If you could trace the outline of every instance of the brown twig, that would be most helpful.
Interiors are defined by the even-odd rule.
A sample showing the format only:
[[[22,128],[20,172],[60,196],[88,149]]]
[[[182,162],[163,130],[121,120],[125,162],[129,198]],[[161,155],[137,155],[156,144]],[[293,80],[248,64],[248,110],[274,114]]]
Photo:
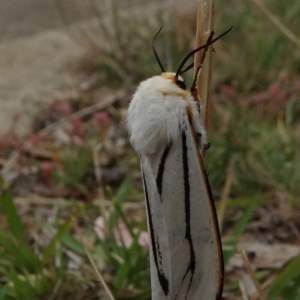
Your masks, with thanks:
[[[100,281],[108,296],[110,300],[115,300],[106,283],[103,277],[99,271],[90,253],[84,243],[82,242],[84,249],[87,255],[89,260],[93,267],[93,268],[97,275]]]
[[[240,280],[238,281],[240,290],[242,295],[243,300],[249,300],[246,290],[245,286],[242,280]]]
[[[73,222],[73,224],[76,230],[80,240],[83,246],[87,256],[94,270],[98,277],[98,278],[107,294],[110,300],[115,300],[103,277],[100,272],[88,249],[86,245],[82,235],[77,225],[76,226],[76,222]]]
[[[242,258],[246,269],[252,280],[252,281],[256,288],[258,294],[261,300],[266,300],[266,298],[264,294],[261,286],[256,277],[249,260],[246,253],[244,249],[238,249],[238,252]]]

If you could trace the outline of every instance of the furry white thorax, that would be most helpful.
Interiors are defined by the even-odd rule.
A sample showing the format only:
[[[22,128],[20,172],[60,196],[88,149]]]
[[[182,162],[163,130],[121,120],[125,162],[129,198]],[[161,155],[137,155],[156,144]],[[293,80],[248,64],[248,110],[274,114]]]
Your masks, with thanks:
[[[127,118],[127,125],[130,136],[130,140],[137,152],[144,154],[150,154],[155,153],[158,148],[177,139],[181,133],[187,117],[187,107],[192,114],[192,125],[196,134],[201,134],[201,145],[207,144],[206,132],[202,124],[200,113],[199,115],[197,104],[188,90],[184,90],[177,86],[174,81],[175,73],[164,73],[161,75],[152,77],[140,83],[129,106]]]

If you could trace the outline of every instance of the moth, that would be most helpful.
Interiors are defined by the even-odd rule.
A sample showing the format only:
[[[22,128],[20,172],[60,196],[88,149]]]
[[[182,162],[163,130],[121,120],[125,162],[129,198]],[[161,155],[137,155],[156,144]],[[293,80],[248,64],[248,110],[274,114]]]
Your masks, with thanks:
[[[157,300],[168,299],[172,300],[181,299],[213,300],[221,299],[223,284],[223,262],[220,236],[215,208],[201,153],[201,149],[209,147],[206,131],[202,123],[196,85],[208,47],[232,28],[213,40],[213,31],[206,44],[194,50],[185,57],[175,73],[165,71],[154,46],[154,42],[161,29],[155,36],[152,43],[153,52],[162,71],[162,75],[154,76],[140,83],[129,105],[126,121],[131,143],[139,155],[146,203],[148,227],[150,238],[150,260],[152,299]],[[201,49],[205,49],[202,60],[190,90],[187,90],[182,74],[194,65],[183,68],[189,58]]]

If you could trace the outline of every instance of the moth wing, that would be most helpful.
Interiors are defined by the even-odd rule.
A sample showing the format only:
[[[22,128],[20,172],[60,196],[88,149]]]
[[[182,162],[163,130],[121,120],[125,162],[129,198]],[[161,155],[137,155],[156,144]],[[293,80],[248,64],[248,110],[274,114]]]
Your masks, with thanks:
[[[150,259],[154,261],[151,265],[152,299],[218,299],[221,295],[223,276],[222,253],[215,210],[203,163],[187,115],[182,115],[181,135],[169,145],[163,145],[154,155],[141,155],[141,160],[145,189],[148,217],[148,223],[151,241],[150,252]]]

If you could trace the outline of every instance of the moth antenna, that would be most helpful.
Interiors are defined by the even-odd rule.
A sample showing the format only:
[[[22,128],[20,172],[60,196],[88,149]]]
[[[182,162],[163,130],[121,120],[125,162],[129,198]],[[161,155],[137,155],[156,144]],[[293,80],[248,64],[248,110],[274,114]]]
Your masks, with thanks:
[[[211,31],[210,36],[209,36],[201,59],[200,64],[197,69],[193,82],[191,88],[191,90],[195,90],[196,86],[196,85],[201,74],[201,72],[203,68],[203,64],[208,50],[210,45],[210,43],[213,37],[214,33],[215,32]]]
[[[178,75],[180,74],[182,69],[189,58],[197,52],[203,49],[212,44],[225,35],[232,30],[233,27],[231,26],[228,30],[221,34],[217,37],[204,45],[197,48],[190,52],[183,60],[178,68],[177,73],[176,71],[176,76],[180,76]]]
[[[155,35],[152,42],[152,49],[155,57],[163,73],[164,71],[165,73],[165,70],[158,55],[154,45],[155,41],[157,37],[161,31],[162,29],[162,25],[159,30]]]
[[[195,63],[192,63],[185,68],[185,69],[180,72],[180,75],[184,74],[186,72],[192,68],[193,68],[194,64]]]

